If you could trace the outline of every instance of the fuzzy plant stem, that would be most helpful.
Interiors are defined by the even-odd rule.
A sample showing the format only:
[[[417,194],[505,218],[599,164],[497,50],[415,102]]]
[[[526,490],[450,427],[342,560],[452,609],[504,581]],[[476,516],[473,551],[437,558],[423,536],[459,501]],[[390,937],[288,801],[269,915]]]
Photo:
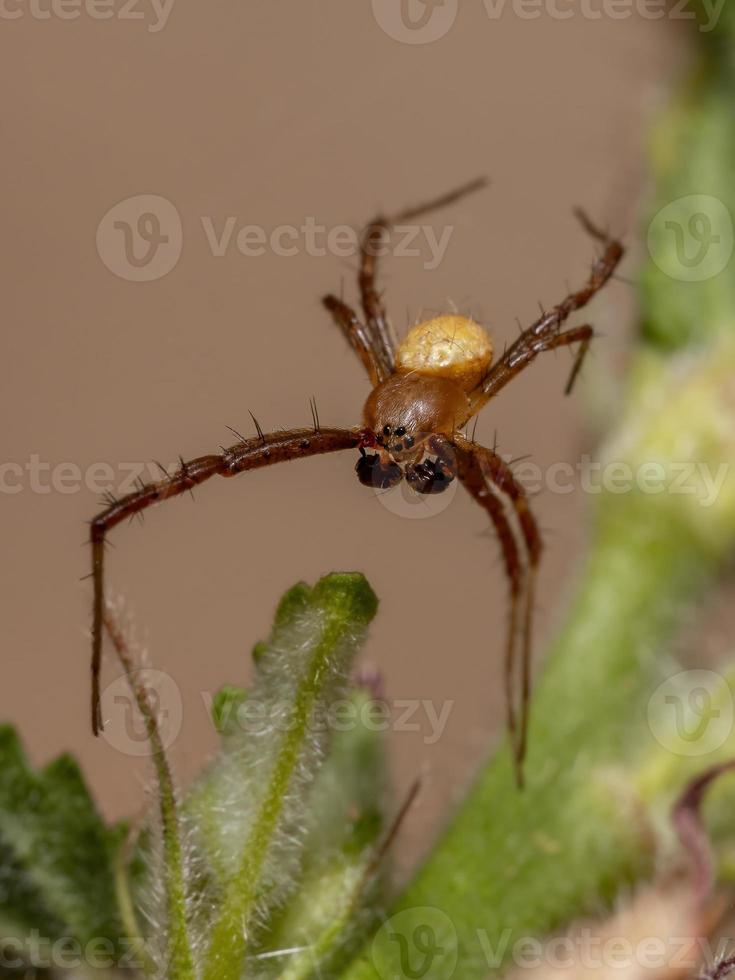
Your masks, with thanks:
[[[195,980],[196,975],[186,916],[187,901],[183,854],[174,783],[161,736],[155,711],[146,688],[136,672],[137,665],[132,655],[124,632],[108,603],[104,613],[104,624],[125,672],[139,711],[144,720],[157,778],[160,814],[165,862],[168,929],[168,944],[167,957],[169,976],[178,980]]]
[[[146,943],[139,926],[135,903],[131,889],[129,868],[133,847],[137,840],[137,832],[132,829],[128,829],[126,836],[116,855],[114,871],[115,891],[121,920],[126,936],[135,946],[136,955],[140,960],[144,972],[148,977],[155,974],[155,964],[150,956],[146,947]]]

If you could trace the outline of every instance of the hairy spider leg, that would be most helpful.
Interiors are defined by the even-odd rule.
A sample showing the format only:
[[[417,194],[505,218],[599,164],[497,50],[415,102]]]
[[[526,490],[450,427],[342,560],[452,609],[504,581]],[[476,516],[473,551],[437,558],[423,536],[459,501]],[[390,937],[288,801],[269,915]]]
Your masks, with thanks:
[[[587,232],[604,244],[603,254],[594,262],[588,281],[582,288],[567,295],[564,299],[525,330],[490,369],[487,375],[470,396],[472,415],[477,412],[518,374],[533,361],[539,353],[579,342],[580,349],[565,391],[570,391],[579,373],[593,334],[592,328],[587,325],[565,332],[558,331],[572,313],[584,307],[609,280],[624,255],[623,245],[598,229],[583,212],[578,210],[575,214]]]
[[[384,235],[394,224],[410,221],[456,202],[465,196],[486,186],[488,181],[486,177],[480,177],[434,199],[403,210],[391,216],[377,215],[366,227],[361,238],[360,257],[360,266],[358,278],[362,306],[367,322],[378,338],[386,359],[392,371],[394,367],[394,347],[387,315],[376,285],[378,251]]]
[[[526,585],[526,571],[522,563],[515,534],[506,516],[502,501],[489,487],[476,453],[459,446],[455,446],[458,478],[469,494],[489,515],[500,543],[506,576],[508,580],[510,593],[510,615],[506,626],[504,672],[507,729],[516,768],[517,781],[522,782],[522,773],[518,766],[518,736],[514,674],[516,661],[516,649],[520,607]]]
[[[506,691],[510,698],[508,709],[509,731],[515,759],[516,775],[519,785],[523,783],[523,768],[527,747],[531,678],[532,633],[535,581],[542,553],[542,542],[538,526],[530,508],[526,491],[515,477],[510,466],[494,451],[456,435],[452,441],[457,457],[459,478],[472,497],[487,511],[493,522],[501,542],[511,593],[511,616],[506,648],[505,673]],[[525,562],[519,560],[520,549],[503,509],[493,491],[500,493],[508,499],[517,519],[525,552]],[[519,706],[516,717],[516,696],[514,675],[517,669],[520,676]],[[517,666],[516,630],[521,634],[520,662]]]
[[[360,321],[355,311],[345,302],[332,294],[323,297],[322,302],[344,334],[350,344],[357,354],[367,373],[371,385],[375,387],[388,376],[384,362],[377,350],[374,337]]]
[[[296,459],[355,448],[361,445],[362,433],[360,429],[292,429],[260,436],[237,443],[220,454],[199,457],[183,463],[175,473],[159,481],[149,483],[113,502],[92,520],[90,528],[93,586],[92,660],[91,664],[92,680],[91,705],[93,733],[99,734],[103,727],[100,698],[100,681],[104,608],[104,547],[107,533],[123,520],[132,518],[153,505],[180,495],[214,476],[232,477],[242,472]]]

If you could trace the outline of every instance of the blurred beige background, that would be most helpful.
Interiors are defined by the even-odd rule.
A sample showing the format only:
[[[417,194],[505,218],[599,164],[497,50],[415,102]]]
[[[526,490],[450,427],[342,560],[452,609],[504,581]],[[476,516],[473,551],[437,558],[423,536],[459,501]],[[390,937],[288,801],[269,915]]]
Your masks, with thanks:
[[[94,463],[141,465],[207,453],[233,441],[227,424],[251,434],[250,409],[266,428],[307,424],[314,394],[324,423],[355,425],[368,389],[359,365],[317,302],[330,289],[354,298],[354,260],[310,254],[299,241],[294,255],[243,256],[232,239],[223,256],[214,255],[204,227],[249,226],[361,223],[377,208],[400,208],[486,172],[492,188],[434,217],[436,229],[453,228],[448,250],[435,270],[424,268],[431,256],[394,257],[383,265],[387,300],[398,332],[423,312],[458,307],[490,324],[500,344],[536,315],[538,300],[551,304],[584,275],[594,249],[571,219],[571,206],[581,203],[634,246],[621,274],[635,275],[635,215],[642,186],[644,132],[682,60],[682,23],[601,16],[521,18],[510,6],[494,20],[480,2],[464,2],[448,32],[428,44],[400,24],[398,1],[174,2],[170,8],[114,3],[110,8],[38,7],[7,1],[0,23],[0,76],[6,95],[3,114],[2,464],[0,510],[3,659],[0,717],[21,727],[32,759],[40,764],[66,748],[76,753],[105,812],[112,818],[136,811],[144,798],[147,764],[90,735],[88,717],[88,628],[91,590],[84,524],[98,509],[97,495],[58,467],[70,463],[86,474]],[[400,860],[408,864],[429,839],[502,723],[499,664],[506,591],[496,546],[480,510],[459,492],[436,516],[403,517],[357,483],[350,453],[212,483],[149,514],[144,525],[118,528],[108,555],[109,582],[124,594],[157,664],[175,678],[183,697],[183,725],[172,752],[179,775],[190,779],[216,743],[201,693],[248,679],[250,646],[266,632],[276,600],[287,585],[337,569],[362,569],[382,599],[363,661],[380,667],[390,699],[429,699],[437,711],[450,704],[448,726],[433,744],[426,713],[416,713],[422,729],[391,734],[396,792],[423,770],[427,788],[403,832]],[[576,460],[590,445],[589,417],[605,416],[623,371],[634,298],[630,286],[616,281],[591,310],[603,335],[576,397],[562,398],[569,358],[547,356],[484,412],[477,436],[517,456],[528,454],[540,465]],[[166,197],[181,218],[183,251],[169,274],[147,282],[131,281],[107,269],[97,248],[98,225],[118,201],[146,194]],[[548,543],[539,596],[538,656],[574,582],[589,500],[545,492],[534,501]],[[120,673],[108,655],[106,681]],[[450,19],[456,3],[434,12]],[[111,246],[110,218],[100,234]]]

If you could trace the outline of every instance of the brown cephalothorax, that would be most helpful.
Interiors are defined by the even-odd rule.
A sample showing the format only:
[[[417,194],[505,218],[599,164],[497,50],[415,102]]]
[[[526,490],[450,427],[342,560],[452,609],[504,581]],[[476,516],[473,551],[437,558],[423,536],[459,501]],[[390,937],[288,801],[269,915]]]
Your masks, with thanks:
[[[363,418],[365,427],[375,434],[377,444],[396,458],[414,456],[417,448],[432,434],[451,435],[463,426],[470,412],[470,404],[467,394],[454,382],[446,378],[412,372],[406,375],[394,374],[374,388],[366,401]]]
[[[257,434],[217,453],[182,462],[178,470],[119,499],[108,499],[106,508],[91,522],[92,572],[94,592],[92,636],[92,726],[96,735],[103,726],[100,701],[100,678],[104,613],[104,547],[107,533],[117,524],[166,499],[180,495],[215,475],[230,477],[250,469],[344,449],[359,450],[356,471],[361,484],[383,490],[405,480],[416,493],[439,494],[456,478],[490,517],[498,536],[510,589],[510,613],[504,667],[508,728],[517,779],[521,785],[527,743],[534,582],[541,553],[541,539],[524,490],[508,465],[497,453],[468,439],[462,430],[486,403],[543,351],[578,345],[566,392],[571,391],[594,333],[589,324],[563,329],[569,315],[585,306],[612,275],[623,255],[622,245],[594,226],[580,210],[576,213],[584,228],[603,248],[584,286],[566,297],[532,324],[493,362],[493,346],[484,328],[466,316],[447,314],[416,324],[396,347],[376,281],[376,246],[394,223],[409,221],[438,207],[446,206],[487,183],[481,178],[427,204],[369,222],[362,236],[358,280],[363,317],[335,295],[327,295],[322,302],[357,354],[373,387],[364,405],[362,426],[348,429],[323,428],[314,409],[314,427],[264,434],[256,423]]]

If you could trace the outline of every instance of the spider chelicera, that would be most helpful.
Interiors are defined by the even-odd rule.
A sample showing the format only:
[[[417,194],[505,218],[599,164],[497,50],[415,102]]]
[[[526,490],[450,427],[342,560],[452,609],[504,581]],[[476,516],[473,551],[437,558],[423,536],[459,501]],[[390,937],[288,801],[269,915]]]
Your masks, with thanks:
[[[188,491],[215,475],[227,477],[272,464],[347,449],[360,451],[355,470],[361,483],[372,488],[391,488],[404,479],[417,494],[440,494],[456,478],[490,517],[499,539],[510,590],[510,615],[507,631],[504,668],[508,731],[519,784],[526,750],[530,683],[531,629],[535,577],[541,553],[541,539],[524,490],[499,454],[468,439],[462,431],[483,406],[542,352],[578,345],[566,392],[571,391],[594,333],[589,324],[562,329],[570,314],[584,307],[610,278],[623,255],[622,245],[599,229],[579,210],[575,212],[585,230],[603,247],[585,285],[562,300],[521,333],[494,363],[492,345],[486,331],[471,319],[457,315],[440,316],[414,326],[400,345],[395,346],[382,298],[376,287],[376,258],[391,227],[450,204],[487,183],[483,177],[426,204],[386,217],[380,215],[366,226],[360,240],[358,281],[363,318],[341,299],[328,294],[322,302],[359,357],[373,387],[363,409],[362,426],[344,429],[322,427],[315,412],[313,428],[263,433],[256,421],[257,434],[217,453],[182,462],[178,470],[119,499],[109,498],[107,507],[90,523],[94,590],[92,641],[92,726],[96,735],[101,730],[100,681],[104,600],[104,545],[108,530],[157,503]]]

